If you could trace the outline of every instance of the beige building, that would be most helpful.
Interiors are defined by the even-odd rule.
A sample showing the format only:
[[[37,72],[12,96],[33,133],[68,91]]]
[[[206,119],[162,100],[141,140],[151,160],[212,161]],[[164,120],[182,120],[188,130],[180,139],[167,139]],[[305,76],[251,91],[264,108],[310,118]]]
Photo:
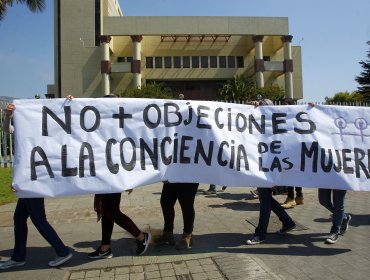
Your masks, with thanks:
[[[146,83],[153,82],[162,82],[173,90],[174,94],[184,94],[185,99],[204,100],[216,99],[217,91],[226,81],[236,75],[253,76],[260,87],[274,85],[284,88],[287,96],[297,99],[303,98],[302,84],[301,47],[291,45],[292,38],[288,29],[288,19],[284,17],[192,17],[156,17],[124,16],[117,0],[54,0],[55,8],[55,85],[48,85],[49,96],[62,97],[71,94],[77,97],[98,97],[112,93],[117,93],[128,88],[137,88]]]

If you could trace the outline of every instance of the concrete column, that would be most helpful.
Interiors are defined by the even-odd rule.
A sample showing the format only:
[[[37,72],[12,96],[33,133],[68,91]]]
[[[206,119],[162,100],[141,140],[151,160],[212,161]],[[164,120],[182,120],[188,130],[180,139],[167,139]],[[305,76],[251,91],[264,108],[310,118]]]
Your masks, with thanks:
[[[281,39],[284,45],[283,44],[284,50],[284,70],[285,84],[285,88],[286,96],[290,98],[294,99],[293,94],[293,61],[292,56],[291,43],[293,36],[289,35],[285,35],[287,36],[282,36]]]
[[[255,45],[255,66],[256,78],[256,82],[258,87],[264,87],[264,78],[263,73],[265,70],[264,66],[263,53],[262,44],[264,36],[262,35],[254,35],[252,38]]]
[[[135,88],[141,88],[141,44],[142,36],[140,35],[134,35],[136,36],[131,36],[131,37],[133,44],[133,50],[134,50],[132,63],[131,70],[134,76],[134,84]]]
[[[109,75],[111,71],[110,54],[109,49],[109,45],[111,38],[110,36],[104,36],[101,36],[101,46],[102,52],[101,57],[102,55],[101,64],[102,84],[102,90],[103,96],[110,95],[110,84]]]

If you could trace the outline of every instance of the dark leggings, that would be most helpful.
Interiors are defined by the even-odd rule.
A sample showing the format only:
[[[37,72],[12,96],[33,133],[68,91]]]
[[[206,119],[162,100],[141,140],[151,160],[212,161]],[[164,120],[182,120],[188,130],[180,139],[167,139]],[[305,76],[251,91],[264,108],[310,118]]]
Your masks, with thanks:
[[[134,222],[127,216],[121,212],[120,207],[121,193],[113,193],[109,194],[103,194],[102,197],[102,229],[102,245],[109,245],[111,240],[114,224],[115,223],[127,231],[135,237],[139,236],[141,232]]]
[[[174,223],[175,213],[174,206],[177,200],[179,201],[181,207],[184,225],[183,232],[189,234],[193,233],[193,229],[195,217],[194,202],[196,193],[198,189],[199,183],[164,183],[161,196],[161,205],[164,218],[164,232],[172,232],[174,228]]]
[[[296,193],[296,197],[302,198],[303,197],[302,188],[302,187],[288,187],[288,198],[293,199],[294,199],[294,188],[295,188]]]

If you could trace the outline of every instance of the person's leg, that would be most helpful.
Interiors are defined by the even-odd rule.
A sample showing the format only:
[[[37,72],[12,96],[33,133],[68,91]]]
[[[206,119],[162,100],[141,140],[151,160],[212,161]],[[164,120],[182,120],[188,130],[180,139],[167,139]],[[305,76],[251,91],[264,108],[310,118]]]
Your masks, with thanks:
[[[264,240],[266,236],[268,226],[271,212],[272,190],[271,188],[257,188],[258,191],[260,203],[259,220],[258,225],[255,230],[255,235],[259,236],[261,238],[260,239]]]
[[[175,243],[173,231],[174,227],[174,221],[175,215],[174,206],[178,197],[177,192],[176,184],[170,183],[164,183],[163,185],[160,202],[164,220],[164,227],[163,231],[161,235],[155,239],[155,243],[159,245],[165,245],[163,244],[174,245]]]
[[[177,186],[179,193],[178,199],[182,210],[183,221],[184,225],[183,232],[187,234],[191,234],[193,231],[195,216],[194,203],[199,184],[195,183],[178,183]]]
[[[302,187],[295,187],[296,194],[295,201],[296,205],[302,205],[304,204],[304,200],[303,196]]]
[[[27,221],[29,214],[26,206],[25,199],[19,197],[13,217],[14,221],[14,232],[15,244],[13,252],[11,259],[15,261],[20,262],[25,261],[26,257],[26,247],[28,231]]]
[[[136,225],[128,216],[121,212],[120,208],[121,194],[122,193],[112,193],[114,194],[109,194],[107,195],[109,204],[105,205],[106,212],[108,217],[115,223],[127,231],[137,239],[142,233],[138,227]],[[141,240],[143,239],[142,237]]]
[[[195,217],[194,202],[197,191],[199,184],[197,183],[177,183],[178,195],[178,199],[181,207],[184,225],[183,230],[183,234],[180,240],[176,245],[176,249],[179,250],[187,249],[192,247],[193,241],[192,235],[194,224]]]
[[[332,213],[333,213],[333,205],[331,201],[331,196],[332,190],[330,189],[318,189],[318,193],[319,203],[327,209]]]
[[[302,187],[295,187],[296,195],[296,197],[300,198],[304,198],[303,197]]]
[[[163,186],[160,200],[164,221],[164,232],[173,232],[174,227],[174,223],[175,213],[174,206],[178,197],[177,192],[176,184],[172,183],[164,183]]]
[[[247,245],[253,245],[258,244],[266,240],[267,229],[270,217],[271,211],[271,207],[272,189],[270,188],[257,188],[258,196],[260,203],[259,216],[259,220],[258,225],[255,230],[255,234],[249,239],[246,242]]]
[[[54,229],[49,223],[46,218],[44,203],[44,198],[26,198],[25,201],[30,217],[33,223],[39,232],[44,238],[55,250],[57,255],[61,257],[64,257],[70,254],[70,251],[68,247],[66,247]]]
[[[278,233],[283,234],[295,228],[297,226],[281,205],[272,197],[271,198],[271,210],[277,215],[279,219],[282,223],[282,227],[278,232]]]
[[[287,199],[293,200],[294,198],[294,187],[288,187],[287,190]]]
[[[343,219],[347,218],[344,212],[344,203],[346,192],[346,190],[333,190],[333,212],[332,227],[330,233],[340,234],[340,229]]]
[[[216,185],[214,184],[210,184],[209,189],[203,192],[205,195],[216,194]]]
[[[294,187],[287,187],[287,197],[285,201],[281,206],[283,207],[281,208],[288,209],[293,208],[296,204],[294,197]]]
[[[103,215],[101,221],[101,230],[102,234],[101,245],[101,251],[105,252],[106,250],[110,248],[111,238],[113,230],[114,224],[114,222],[109,218]]]

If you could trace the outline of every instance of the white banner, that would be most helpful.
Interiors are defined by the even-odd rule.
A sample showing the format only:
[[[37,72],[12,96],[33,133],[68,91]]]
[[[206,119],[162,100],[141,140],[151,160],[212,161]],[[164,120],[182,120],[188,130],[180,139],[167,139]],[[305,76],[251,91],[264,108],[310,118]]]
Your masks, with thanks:
[[[162,181],[210,183],[229,186],[270,187],[280,185],[359,190],[370,190],[370,126],[370,109],[366,107],[324,106],[265,106],[259,107],[237,104],[200,101],[141,99],[105,98],[99,99],[76,99],[69,101],[62,99],[34,100],[16,100],[16,109],[14,113],[15,139],[15,156],[13,186],[18,192],[18,197],[57,196],[80,194],[117,192]]]

